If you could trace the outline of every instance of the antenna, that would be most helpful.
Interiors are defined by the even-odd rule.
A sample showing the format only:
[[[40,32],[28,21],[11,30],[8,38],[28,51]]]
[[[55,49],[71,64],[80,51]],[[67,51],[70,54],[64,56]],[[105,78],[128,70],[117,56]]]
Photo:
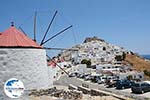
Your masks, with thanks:
[[[37,12],[35,12],[34,21],[34,40],[36,43],[36,20]]]
[[[72,25],[68,27],[59,32],[50,38],[46,40],[46,41],[41,44],[42,45],[54,38],[67,30],[72,27]]]
[[[58,11],[56,11],[51,21],[52,22],[50,22],[48,27],[42,40],[40,44],[41,45],[42,45],[48,32],[54,20],[54,18],[55,18]]]

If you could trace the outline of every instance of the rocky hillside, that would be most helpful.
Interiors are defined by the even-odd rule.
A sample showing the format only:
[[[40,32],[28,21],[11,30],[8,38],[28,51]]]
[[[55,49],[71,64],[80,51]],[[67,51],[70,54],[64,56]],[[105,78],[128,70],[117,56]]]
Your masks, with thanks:
[[[95,36],[93,37],[88,37],[84,40],[84,44],[85,43],[93,41],[97,41],[106,42],[104,40],[99,38]]]
[[[146,70],[150,71],[150,61],[144,59],[136,55],[128,55],[130,54],[126,55],[126,57],[125,61],[126,61],[132,65],[133,65],[133,67],[137,70],[142,71]]]

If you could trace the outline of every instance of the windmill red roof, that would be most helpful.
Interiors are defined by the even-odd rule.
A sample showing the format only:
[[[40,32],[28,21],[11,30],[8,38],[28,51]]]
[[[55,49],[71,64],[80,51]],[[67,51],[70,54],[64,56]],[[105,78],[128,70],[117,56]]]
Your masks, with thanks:
[[[26,48],[24,47],[39,48],[43,48],[41,46],[34,41],[28,37],[22,32],[17,29],[13,26],[11,26],[11,27],[3,32],[0,33],[0,47],[22,47]]]

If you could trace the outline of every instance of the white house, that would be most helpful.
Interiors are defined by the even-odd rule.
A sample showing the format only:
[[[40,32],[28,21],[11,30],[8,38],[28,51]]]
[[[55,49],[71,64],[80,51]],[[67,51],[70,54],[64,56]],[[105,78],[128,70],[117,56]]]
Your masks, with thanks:
[[[127,79],[128,76],[131,76],[133,78],[131,79],[138,80],[144,80],[144,73],[143,72],[131,71],[126,71],[128,72],[123,72],[125,73],[121,72],[120,72],[116,74],[117,75],[119,79]]]
[[[91,69],[88,69],[86,65],[87,64],[79,64],[77,65],[73,67],[72,67],[70,71],[72,72],[85,73],[91,73]]]
[[[118,66],[117,66],[110,64],[98,64],[100,65],[96,65],[96,70],[101,71],[110,71],[111,72],[116,71],[120,71],[120,67]]]

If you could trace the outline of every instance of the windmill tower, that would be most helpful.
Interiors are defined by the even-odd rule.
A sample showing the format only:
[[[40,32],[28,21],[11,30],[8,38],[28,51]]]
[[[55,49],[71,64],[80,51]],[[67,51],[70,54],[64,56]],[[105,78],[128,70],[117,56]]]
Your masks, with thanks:
[[[52,83],[49,79],[47,68],[46,55],[46,50],[41,46],[34,41],[28,37],[23,33],[17,29],[13,24],[12,26],[0,34],[0,70],[0,87],[3,87],[5,82],[9,79],[12,78],[16,78],[21,80],[24,84],[26,89],[37,89],[46,88],[50,85],[52,85]],[[3,88],[0,89],[3,90]]]
[[[0,90],[3,90],[4,83],[9,79],[12,78],[16,78],[20,80],[24,83],[25,89],[29,90],[32,89],[39,89],[51,87],[53,84],[53,78],[51,74],[52,70],[48,69],[46,57],[46,50],[56,49],[58,50],[62,50],[62,48],[54,48],[44,47],[43,45],[49,41],[67,30],[72,27],[72,25],[66,28],[65,28],[46,40],[46,36],[50,28],[57,13],[57,10],[49,24],[47,29],[40,44],[37,43],[36,38],[36,16],[37,14],[35,12],[34,23],[34,38],[33,40],[27,36],[25,32],[24,32],[21,27],[19,31],[14,25],[14,23],[12,23],[11,27],[4,31],[5,32],[0,32],[0,77]],[[0,95],[1,93],[3,97],[4,95],[5,97],[4,93],[0,91]],[[66,74],[68,73],[64,71]]]

